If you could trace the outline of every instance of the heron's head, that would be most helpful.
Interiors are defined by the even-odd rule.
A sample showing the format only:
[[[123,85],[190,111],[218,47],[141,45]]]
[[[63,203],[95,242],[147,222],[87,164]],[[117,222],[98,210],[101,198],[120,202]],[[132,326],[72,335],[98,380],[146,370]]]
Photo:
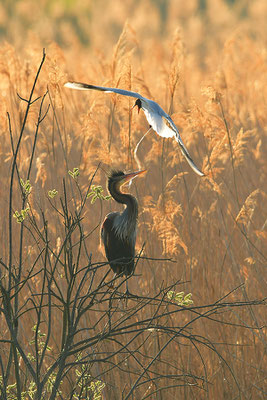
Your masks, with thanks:
[[[121,186],[122,186],[136,177],[147,171],[145,170],[143,170],[129,173],[125,174],[123,171],[117,170],[112,170],[108,178],[108,184],[109,192],[111,187],[111,186],[116,189],[119,190]]]
[[[138,109],[138,114],[139,112],[142,107],[142,101],[139,99],[137,99],[133,107],[133,109],[136,105]]]

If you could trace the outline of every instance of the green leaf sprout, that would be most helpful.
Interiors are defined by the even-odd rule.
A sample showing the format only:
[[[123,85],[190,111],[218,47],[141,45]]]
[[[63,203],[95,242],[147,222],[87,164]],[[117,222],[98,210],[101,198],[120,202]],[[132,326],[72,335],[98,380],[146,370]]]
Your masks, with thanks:
[[[15,213],[13,215],[14,219],[15,217],[17,221],[17,223],[22,223],[25,219],[28,214],[29,210],[30,210],[29,207],[24,208],[26,209],[19,211],[21,212],[15,211]]]
[[[104,196],[103,194],[103,190],[102,186],[98,185],[99,186],[93,185],[92,184],[91,190],[92,190],[87,196],[87,198],[91,197],[91,204],[92,204],[99,198],[101,200],[108,200],[112,197],[110,195]]]
[[[175,293],[174,291],[169,291],[167,294],[167,298],[172,301],[176,302],[178,305],[183,306],[188,306],[192,304],[193,304],[193,300],[191,299],[192,295],[192,293],[189,293],[185,295],[183,291]]]
[[[74,180],[76,178],[80,175],[79,168],[76,167],[72,169],[74,170],[72,171],[69,170],[68,173]]]
[[[20,183],[24,190],[25,195],[29,195],[32,189],[32,187],[29,181],[30,180],[26,180],[24,183],[23,179],[20,179]]]
[[[58,193],[59,192],[55,189],[51,190],[48,191],[48,196],[53,199]]]

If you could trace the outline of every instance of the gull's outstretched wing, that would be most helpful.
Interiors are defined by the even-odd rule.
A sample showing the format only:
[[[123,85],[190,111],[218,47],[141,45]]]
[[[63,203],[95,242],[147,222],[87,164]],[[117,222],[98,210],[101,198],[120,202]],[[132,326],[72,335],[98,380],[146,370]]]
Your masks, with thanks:
[[[195,164],[188,151],[182,141],[179,134],[179,138],[178,136],[175,136],[175,139],[179,145],[182,152],[182,153],[190,166],[199,176],[204,176],[205,174],[200,170],[199,169]]]
[[[142,107],[145,113],[148,122],[152,127],[160,136],[168,138],[173,136],[178,143],[184,156],[191,167],[199,176],[204,176],[204,173],[198,169],[188,152],[182,141],[177,128],[172,120],[168,114],[155,102],[151,100],[145,98],[138,93],[121,89],[97,86],[89,84],[78,82],[68,82],[64,84],[65,87],[78,90],[96,90],[108,93],[115,93],[140,99],[144,102]],[[161,125],[164,120],[164,126]],[[164,128],[168,127],[169,129]]]
[[[116,88],[103,87],[79,82],[68,82],[64,84],[65,87],[78,90],[95,90],[102,91],[108,93],[115,93],[136,98],[147,100],[139,94],[135,92],[130,91]]]
[[[162,118],[164,122],[173,132],[173,136],[179,145],[181,149],[182,153],[186,159],[191,168],[200,176],[204,176],[205,175],[195,164],[188,151],[185,146],[183,142],[176,126],[172,120],[170,116],[166,116],[169,118],[167,118],[163,116]]]

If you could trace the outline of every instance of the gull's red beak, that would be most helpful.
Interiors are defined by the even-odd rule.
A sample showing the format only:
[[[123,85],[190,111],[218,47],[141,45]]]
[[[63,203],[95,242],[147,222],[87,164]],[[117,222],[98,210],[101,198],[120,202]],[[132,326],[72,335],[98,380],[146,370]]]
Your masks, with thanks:
[[[133,107],[132,106],[132,110],[136,105],[138,109],[138,114],[139,114],[141,107],[142,109],[142,104],[140,99],[137,99]]]
[[[138,104],[135,103],[132,107],[131,110],[133,110],[137,105],[138,113],[139,115],[140,110],[140,106],[139,108]]]

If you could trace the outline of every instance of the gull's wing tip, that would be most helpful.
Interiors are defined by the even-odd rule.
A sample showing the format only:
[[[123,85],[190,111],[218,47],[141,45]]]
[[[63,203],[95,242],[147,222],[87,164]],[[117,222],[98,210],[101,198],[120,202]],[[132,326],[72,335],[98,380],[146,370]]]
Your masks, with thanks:
[[[176,135],[175,138],[179,145],[181,149],[182,153],[184,156],[189,165],[195,173],[202,177],[206,175],[197,167],[189,153],[182,141],[180,137]]]
[[[77,82],[73,82],[69,81],[65,83],[64,86],[65,87],[73,89],[77,89],[84,90],[88,89],[88,85],[81,83]]]
[[[207,176],[200,170],[197,170],[196,173],[201,177]]]
[[[117,88],[113,88],[98,86],[90,84],[88,84],[80,82],[69,82],[71,81],[64,83],[64,87],[65,87],[78,90],[89,90],[91,89],[107,93],[115,93],[136,98],[140,98],[144,100],[147,100],[140,95],[140,94],[126,90]]]
[[[188,155],[185,155],[185,157],[188,163],[194,172],[201,177],[205,176],[205,174],[196,166],[194,162],[190,156],[188,158]]]
[[[194,172],[201,177],[205,176],[205,175],[196,165],[193,161],[191,157],[190,156],[190,160],[186,155],[185,157],[188,163]]]
[[[76,82],[67,81],[69,82],[64,83],[65,88],[66,87],[70,87]]]
[[[191,157],[189,158],[191,158],[189,162],[188,158],[187,160],[189,164],[196,174],[197,174],[201,177],[205,176],[205,175],[196,165],[193,161]]]

